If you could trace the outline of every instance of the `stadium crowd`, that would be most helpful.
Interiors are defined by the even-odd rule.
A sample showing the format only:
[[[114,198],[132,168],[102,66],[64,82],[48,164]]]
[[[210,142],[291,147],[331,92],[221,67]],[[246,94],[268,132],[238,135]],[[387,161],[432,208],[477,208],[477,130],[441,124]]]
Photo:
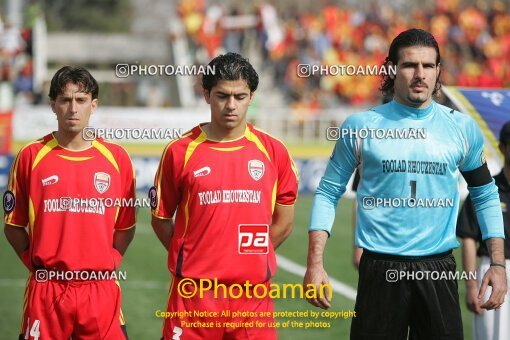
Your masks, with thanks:
[[[7,19],[3,19],[0,12],[0,81],[4,81],[13,82],[14,94],[20,94],[19,98],[23,98],[28,102],[32,101],[33,83],[32,41],[32,29],[27,26],[20,28],[16,25],[10,23]]]
[[[203,0],[181,1],[178,11],[194,51],[206,59],[225,51],[236,51],[248,55],[246,38],[252,36],[249,30],[255,30],[257,51],[262,57],[263,65],[273,69],[275,87],[283,91],[287,101],[294,108],[302,108],[312,113],[313,109],[328,108],[341,104],[356,105],[380,101],[379,92],[375,91],[380,81],[379,77],[369,76],[322,76],[298,77],[296,70],[298,64],[337,65],[381,65],[392,37],[412,26],[430,31],[438,41],[444,62],[441,75],[443,84],[476,87],[495,87],[510,86],[510,68],[504,66],[510,62],[510,13],[508,3],[500,0],[470,4],[459,0],[437,1],[435,6],[415,8],[411,13],[406,9],[393,7],[388,3],[373,5],[369,11],[361,11],[337,5],[324,5],[314,11],[302,11],[287,5],[284,10],[265,3],[256,8],[256,23],[249,29],[228,26],[223,22],[226,14],[242,18],[239,8],[228,10],[217,5],[207,6]],[[244,16],[245,22],[249,22],[248,16]]]

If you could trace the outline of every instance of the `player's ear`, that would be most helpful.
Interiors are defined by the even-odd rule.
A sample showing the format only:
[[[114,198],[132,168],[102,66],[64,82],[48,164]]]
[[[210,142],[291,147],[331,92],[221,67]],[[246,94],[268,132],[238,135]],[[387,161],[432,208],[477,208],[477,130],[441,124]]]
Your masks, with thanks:
[[[96,98],[92,100],[91,105],[91,114],[93,114],[97,108],[99,103],[98,98]]]
[[[210,105],[210,91],[206,89],[203,89],[203,94],[205,99],[208,105],[209,103]]]
[[[250,97],[249,104],[250,106],[255,96],[255,92],[250,92]]]
[[[52,110],[52,112],[54,112],[56,114],[55,108],[56,102],[55,100],[50,100],[50,106]]]

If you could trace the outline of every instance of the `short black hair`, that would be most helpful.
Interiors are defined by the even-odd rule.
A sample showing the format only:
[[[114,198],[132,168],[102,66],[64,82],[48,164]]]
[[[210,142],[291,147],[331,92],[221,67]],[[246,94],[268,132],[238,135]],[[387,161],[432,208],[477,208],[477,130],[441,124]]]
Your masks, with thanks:
[[[213,68],[214,72],[204,74],[202,80],[202,86],[204,90],[211,91],[214,86],[221,80],[227,80],[231,81],[240,80],[246,80],[246,81],[251,92],[255,92],[258,86],[259,80],[258,74],[248,60],[239,54],[230,52],[223,55],[220,55],[211,60],[208,65]]]
[[[390,61],[395,67],[398,63],[399,59],[399,53],[401,48],[414,46],[431,47],[435,49],[436,53],[436,65],[440,65],[440,53],[438,43],[432,34],[422,29],[413,28],[400,33],[397,37],[395,37],[390,46],[388,54],[383,64],[387,71],[387,74],[382,74],[382,83],[380,90],[384,96],[394,96],[394,78],[389,76],[394,76],[389,67]],[[439,72],[433,92],[433,96],[437,94],[441,87],[440,76]]]
[[[97,81],[93,77],[84,67],[78,66],[64,66],[58,70],[52,78],[49,93],[50,100],[56,100],[57,96],[62,93],[67,84],[71,82],[71,83],[79,85],[80,91],[91,94],[93,99],[98,99],[99,87]]]

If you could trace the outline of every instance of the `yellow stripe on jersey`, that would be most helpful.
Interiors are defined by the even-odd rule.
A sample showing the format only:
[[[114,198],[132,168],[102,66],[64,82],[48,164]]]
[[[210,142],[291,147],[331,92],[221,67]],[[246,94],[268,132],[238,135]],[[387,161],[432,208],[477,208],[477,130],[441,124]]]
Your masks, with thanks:
[[[238,147],[223,148],[209,147],[212,149],[218,151],[223,151],[227,152],[232,151],[236,151],[244,148],[244,146],[236,146]]]
[[[255,128],[253,129],[268,135],[280,142],[285,148],[288,154],[291,161],[291,168],[293,171],[295,175],[298,182],[299,182],[299,176],[298,172],[297,167],[296,167],[292,157],[290,154],[290,153],[283,142],[279,139],[258,128],[254,127],[252,128]]]
[[[256,135],[252,133],[248,126],[247,126],[245,130],[245,137],[246,137],[248,141],[253,142],[262,153],[267,157],[269,161],[271,161],[270,157],[266,149],[262,143]]]
[[[183,168],[185,168],[189,159],[197,147],[202,143],[207,140],[207,137],[204,131],[201,131],[200,135],[188,145],[185,155],[184,165]]]
[[[120,170],[118,165],[113,155],[108,148],[107,148],[96,140],[92,140],[92,146],[94,146],[114,167],[117,171],[120,174]]]
[[[119,321],[120,321],[121,326],[125,325],[125,321],[122,311],[122,309],[120,309]]]
[[[32,275],[32,274],[30,271],[25,285],[25,290],[23,300],[22,317],[19,334],[24,334],[25,330],[23,326],[24,322],[24,318],[26,311],[27,305],[28,305],[29,285]]]
[[[125,320],[121,307],[120,309],[119,320],[121,325],[125,325]],[[117,280],[115,280],[115,284],[119,287],[119,291],[121,291],[121,286],[119,281]]]
[[[29,232],[31,239],[32,242],[33,240],[33,231],[35,220],[35,211],[33,202],[31,198],[29,196]]]
[[[11,168],[9,179],[8,187],[15,195],[15,187],[14,183],[16,183],[16,179],[17,171],[18,166],[21,153],[21,151],[20,151],[15,160],[12,167]]]
[[[167,307],[169,302],[172,294],[172,290],[173,288],[175,278],[174,277],[172,273],[170,271],[171,278],[170,276],[170,281],[169,288],[167,296]],[[163,321],[162,332],[164,331],[164,327],[165,323]]]
[[[39,140],[35,142],[33,142],[28,144],[20,150],[14,162],[10,172],[9,179],[8,188],[13,194],[16,198],[16,190],[17,174],[19,163],[20,158],[22,153],[24,149],[33,144],[42,142]],[[5,223],[17,226],[19,225],[17,225],[12,223],[12,219],[14,214],[14,211],[10,211],[12,212],[6,214],[5,217]],[[27,226],[18,226],[20,227],[25,227]]]
[[[154,212],[158,213],[159,211],[160,201],[161,197],[162,177],[163,171],[165,166],[164,163],[166,156],[166,154],[171,145],[177,141],[179,139],[176,139],[172,141],[165,147],[161,158],[161,162],[159,166],[156,174],[157,182],[157,205],[155,210],[154,208]],[[153,213],[152,212],[152,216],[159,217]]]
[[[116,209],[115,218],[114,222],[115,221],[114,223],[116,224],[120,210],[120,206],[117,206]]]
[[[33,171],[34,169],[43,158],[53,149],[58,146],[58,141],[53,137],[52,139],[45,144],[37,154],[36,156],[31,170]]]
[[[188,192],[188,197],[186,203],[184,207],[185,221],[185,227],[184,232],[182,236],[184,238],[185,235],[187,230],[189,219],[189,207],[188,209],[190,197],[191,196],[189,190]]]
[[[299,182],[299,178],[298,171],[292,158],[289,152],[289,155],[291,163],[291,168],[293,171],[295,175],[298,182]]]
[[[272,213],[274,213],[275,206],[276,202],[277,186],[277,182],[278,182],[276,179],[274,186],[273,185],[271,205],[272,209]]]
[[[19,160],[23,151],[28,147],[33,144],[42,142],[39,140],[28,144],[21,149],[18,154],[14,162],[10,172],[9,181],[8,186],[10,191],[11,190],[15,195],[15,185],[16,181],[15,179],[17,174],[17,170],[19,162]]]
[[[14,197],[16,197],[16,184],[15,186],[16,181],[18,164],[19,164],[19,160],[21,152],[20,152],[17,157],[11,169],[10,177],[9,182],[8,188],[13,192]],[[9,213],[6,213],[5,219],[5,223],[10,224],[12,224],[12,219],[14,214],[14,210]]]
[[[58,154],[57,156],[58,156],[64,159],[72,161],[85,161],[93,158],[93,156],[89,157],[75,157],[62,155]]]

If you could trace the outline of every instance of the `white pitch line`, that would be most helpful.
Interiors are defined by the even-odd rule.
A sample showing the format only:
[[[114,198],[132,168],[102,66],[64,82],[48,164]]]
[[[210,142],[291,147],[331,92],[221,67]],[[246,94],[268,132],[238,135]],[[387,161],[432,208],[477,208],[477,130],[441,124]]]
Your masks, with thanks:
[[[288,272],[296,275],[302,277],[304,277],[307,268],[280,255],[276,255],[277,259],[278,266]],[[351,300],[355,301],[356,299],[357,291],[353,288],[341,282],[330,276],[329,280],[332,287],[333,291]]]

